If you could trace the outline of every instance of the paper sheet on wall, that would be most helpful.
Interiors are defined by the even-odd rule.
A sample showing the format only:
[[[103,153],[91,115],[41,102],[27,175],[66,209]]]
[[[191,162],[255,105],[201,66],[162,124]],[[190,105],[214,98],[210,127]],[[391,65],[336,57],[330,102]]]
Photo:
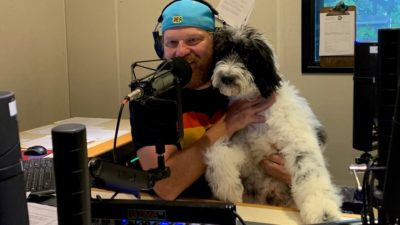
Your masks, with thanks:
[[[219,13],[219,14],[226,23],[234,27],[239,27],[242,25],[248,24],[247,23],[252,12],[254,8],[255,2],[255,0],[221,0],[216,8]]]
[[[328,15],[328,13],[320,13],[320,33],[319,56],[339,56],[354,55],[355,28],[355,11],[348,11],[348,14],[344,15]]]

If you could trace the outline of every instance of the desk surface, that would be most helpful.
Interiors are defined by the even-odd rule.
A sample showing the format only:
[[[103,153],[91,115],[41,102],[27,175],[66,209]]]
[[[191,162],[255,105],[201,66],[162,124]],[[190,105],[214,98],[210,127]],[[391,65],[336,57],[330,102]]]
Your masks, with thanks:
[[[21,132],[20,135],[21,148],[25,148],[36,145],[41,145],[49,149],[52,149],[51,130],[55,126],[68,123],[77,123],[84,124],[86,127],[88,153],[88,157],[94,157],[107,152],[113,149],[113,144],[117,120],[115,119],[101,118],[74,117],[69,119],[54,122],[54,123],[37,128]],[[130,142],[131,139],[129,119],[121,119],[118,134],[117,147]]]
[[[274,206],[257,204],[247,203],[236,203],[237,213],[241,216],[243,220],[253,222],[267,224],[274,224],[295,225],[302,224],[300,219],[298,210],[294,209],[287,208]],[[98,195],[104,199],[109,199],[115,193],[110,191],[92,188],[92,197],[94,198]],[[343,221],[349,220],[360,219],[360,215],[352,214],[343,214]],[[136,199],[133,195],[121,193],[114,198],[117,199],[129,199],[133,200]],[[155,198],[152,196],[147,194],[143,194],[140,199],[147,200],[152,200]],[[213,201],[211,200],[194,200],[197,201]]]
[[[24,148],[37,144],[44,145],[51,143],[51,129],[59,124],[75,122],[85,124],[87,128],[88,146],[88,157],[95,157],[113,149],[113,141],[116,124],[116,119],[92,118],[75,117],[67,120],[58,121],[52,124],[26,131],[20,133],[21,147]],[[264,205],[245,203],[237,203],[236,208],[239,215],[246,221],[268,224],[283,224],[288,225],[297,224],[301,224],[298,211],[294,209]],[[117,146],[125,144],[131,141],[130,127],[128,118],[121,120],[119,133],[117,142]],[[113,192],[97,189],[92,189],[92,197],[99,195],[105,199],[110,198],[113,194]],[[132,195],[121,193],[116,196],[116,199],[137,199]],[[355,219],[359,219],[360,215],[348,214],[343,214],[343,220]],[[141,197],[146,200],[155,199],[151,196],[146,194]],[[53,149],[50,145],[49,149]]]

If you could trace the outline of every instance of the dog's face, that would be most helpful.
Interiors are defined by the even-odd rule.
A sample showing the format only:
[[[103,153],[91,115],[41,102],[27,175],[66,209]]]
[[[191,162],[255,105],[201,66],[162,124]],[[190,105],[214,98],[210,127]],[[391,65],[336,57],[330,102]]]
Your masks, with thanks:
[[[260,95],[267,97],[271,95],[280,85],[281,78],[277,72],[273,52],[262,35],[252,28],[247,26],[239,28],[226,27],[221,28],[214,33],[214,58],[216,62],[215,68],[211,78],[213,86],[219,89],[222,94],[229,96],[236,96],[244,98],[253,98]]]

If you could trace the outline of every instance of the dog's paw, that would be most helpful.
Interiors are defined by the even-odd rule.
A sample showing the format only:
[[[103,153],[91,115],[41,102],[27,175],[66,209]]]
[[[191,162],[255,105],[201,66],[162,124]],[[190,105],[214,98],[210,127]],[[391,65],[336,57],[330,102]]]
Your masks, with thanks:
[[[228,176],[229,172],[225,171],[218,170],[217,168],[208,167],[205,174],[211,188],[213,192],[214,196],[220,200],[230,202],[242,202],[244,189],[241,180],[238,175],[236,176]],[[237,173],[237,171],[229,171],[232,172]]]
[[[235,203],[236,202],[243,202],[243,195],[244,189],[242,184],[236,183],[237,184],[231,183],[233,184],[219,184],[218,187],[214,187],[214,195],[219,199],[223,201]]]
[[[225,142],[219,141],[216,143],[207,150],[204,156],[204,161],[207,166],[205,176],[215,196],[219,199],[224,201],[235,202],[241,202],[243,197],[244,188],[242,182],[240,173],[240,169],[245,160],[246,157],[243,151],[241,151],[238,147],[230,145]]]
[[[300,210],[300,214],[302,221],[306,224],[310,224],[327,222],[332,221],[339,220],[342,216],[341,210],[336,201],[329,199],[319,198],[321,199],[316,199],[309,201],[303,205],[303,206]]]

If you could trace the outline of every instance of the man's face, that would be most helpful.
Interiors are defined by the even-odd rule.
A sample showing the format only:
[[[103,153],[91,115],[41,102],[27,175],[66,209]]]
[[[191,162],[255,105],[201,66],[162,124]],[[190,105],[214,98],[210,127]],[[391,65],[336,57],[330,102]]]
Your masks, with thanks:
[[[165,31],[163,35],[164,58],[168,59],[176,57],[181,57],[190,63],[192,70],[192,80],[185,86],[194,89],[200,88],[209,82],[209,74],[212,64],[213,42],[212,34],[207,31],[193,27],[184,27],[180,28],[172,28]]]

